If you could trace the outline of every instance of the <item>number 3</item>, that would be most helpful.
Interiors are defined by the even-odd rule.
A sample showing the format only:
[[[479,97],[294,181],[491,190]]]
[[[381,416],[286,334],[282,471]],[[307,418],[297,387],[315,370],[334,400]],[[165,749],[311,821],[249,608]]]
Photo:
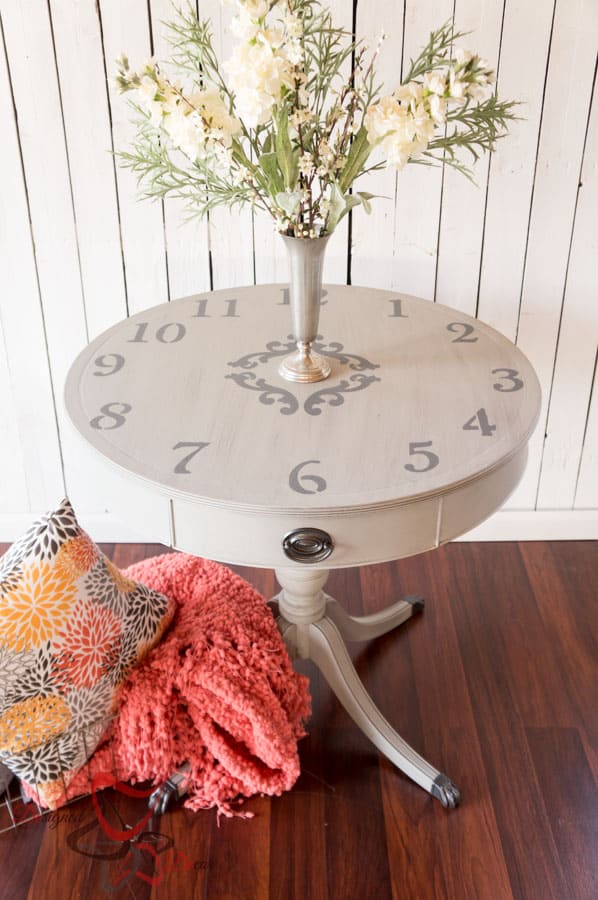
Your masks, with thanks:
[[[498,391],[505,392],[512,392],[517,391],[523,388],[524,384],[523,380],[518,377],[520,373],[516,370],[508,368],[499,368],[492,370],[492,374],[498,375],[501,381],[510,381],[512,386],[507,387],[499,382],[493,383],[493,388]]]

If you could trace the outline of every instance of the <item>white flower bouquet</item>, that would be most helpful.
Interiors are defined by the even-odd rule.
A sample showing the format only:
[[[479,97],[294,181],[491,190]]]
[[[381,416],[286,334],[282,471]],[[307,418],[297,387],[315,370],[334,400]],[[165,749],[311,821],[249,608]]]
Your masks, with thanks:
[[[145,197],[183,197],[191,214],[204,215],[218,205],[248,204],[269,214],[282,234],[313,239],[330,233],[351,209],[360,204],[369,213],[373,195],[352,188],[357,177],[386,166],[402,169],[406,164],[449,165],[471,178],[460,151],[467,150],[473,160],[493,148],[514,116],[514,102],[500,102],[492,90],[496,76],[481,57],[454,46],[464,35],[447,23],[433,33],[417,58],[411,61],[402,84],[386,95],[376,79],[375,64],[384,36],[372,52],[349,32],[334,26],[329,12],[316,0],[237,0],[232,29],[239,40],[230,58],[221,65],[214,50],[209,21],[199,21],[190,7],[181,11],[170,25],[173,75],[152,59],[140,72],[132,71],[125,55],[119,60],[118,89],[130,93],[137,116],[137,135],[130,152],[120,153],[122,163],[137,174]]]

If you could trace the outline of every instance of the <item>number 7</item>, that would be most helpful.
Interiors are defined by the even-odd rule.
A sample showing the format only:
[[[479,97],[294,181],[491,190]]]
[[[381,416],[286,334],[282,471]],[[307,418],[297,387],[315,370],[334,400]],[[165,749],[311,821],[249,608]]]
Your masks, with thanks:
[[[182,448],[186,448],[190,447],[195,448],[178,462],[173,471],[177,474],[191,474],[190,470],[187,467],[187,463],[200,451],[205,447],[209,446],[209,442],[179,442],[171,449],[176,450]]]

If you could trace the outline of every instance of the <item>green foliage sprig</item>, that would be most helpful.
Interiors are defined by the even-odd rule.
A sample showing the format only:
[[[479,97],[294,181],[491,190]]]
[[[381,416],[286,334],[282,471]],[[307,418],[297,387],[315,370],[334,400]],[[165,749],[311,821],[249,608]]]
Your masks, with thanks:
[[[500,102],[492,92],[494,73],[479,56],[454,47],[464,35],[447,23],[431,33],[428,43],[410,63],[405,80],[390,94],[384,95],[374,69],[382,39],[372,53],[347,30],[334,26],[330,12],[315,0],[237,0],[237,14],[232,26],[239,39],[231,58],[221,66],[215,50],[210,22],[199,20],[189,5],[169,25],[173,67],[184,81],[169,75],[153,60],[138,72],[132,71],[125,56],[119,62],[117,85],[121,92],[131,92],[137,134],[129,151],[119,154],[121,163],[136,174],[144,197],[174,196],[184,200],[191,215],[205,215],[216,207],[248,204],[271,215],[280,231],[300,237],[312,237],[332,232],[344,216],[359,204],[369,213],[373,194],[352,189],[357,178],[390,165],[400,170],[407,164],[448,165],[471,178],[463,153],[475,163],[482,153],[492,151],[515,117],[515,102]]]

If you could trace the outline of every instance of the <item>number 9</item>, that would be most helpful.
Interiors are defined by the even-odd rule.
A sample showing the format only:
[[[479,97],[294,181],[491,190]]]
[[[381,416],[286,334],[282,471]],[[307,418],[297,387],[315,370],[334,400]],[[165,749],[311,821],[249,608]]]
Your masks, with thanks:
[[[108,354],[97,357],[94,361],[95,365],[108,371],[96,371],[92,374],[96,376],[106,376],[114,374],[124,367],[125,359],[121,354]],[[111,357],[115,362],[107,362]]]

